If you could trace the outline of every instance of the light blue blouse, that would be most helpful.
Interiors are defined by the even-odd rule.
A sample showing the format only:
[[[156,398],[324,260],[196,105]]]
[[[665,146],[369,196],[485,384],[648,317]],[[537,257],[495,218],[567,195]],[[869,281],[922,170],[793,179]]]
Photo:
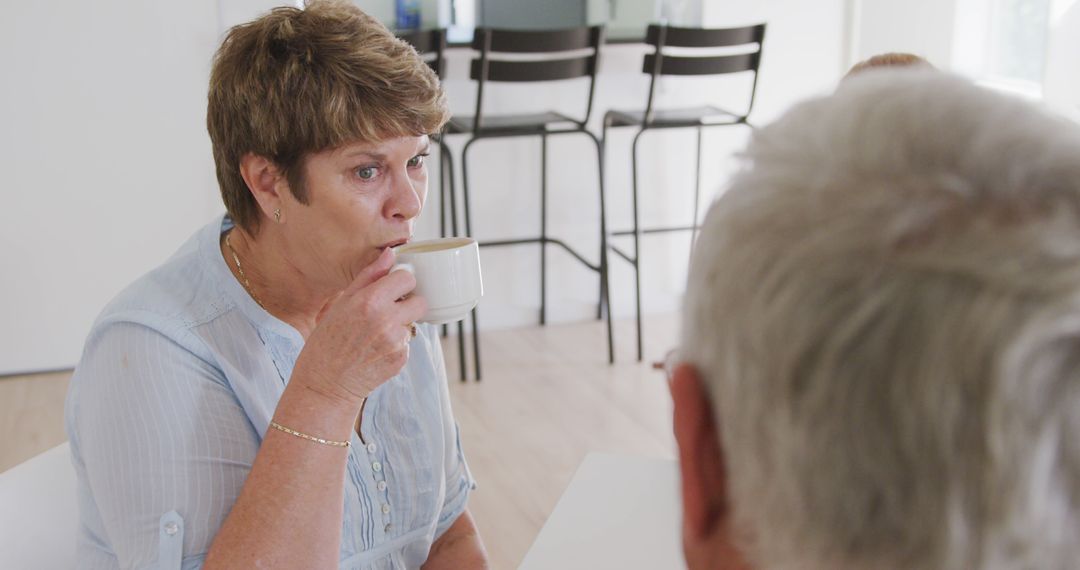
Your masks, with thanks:
[[[107,306],[92,328],[69,388],[64,416],[77,475],[81,525],[77,548],[79,568],[198,568],[239,494],[304,341],[295,329],[262,310],[231,274],[219,250],[220,235],[233,224],[223,216],[199,231],[168,262],[136,281]],[[452,415],[441,349],[434,327],[424,324],[410,346],[410,360],[400,374],[370,394],[361,425],[367,445],[353,434],[346,474],[341,569],[417,569],[426,559],[431,545],[463,511],[474,483],[462,452],[458,429]]]

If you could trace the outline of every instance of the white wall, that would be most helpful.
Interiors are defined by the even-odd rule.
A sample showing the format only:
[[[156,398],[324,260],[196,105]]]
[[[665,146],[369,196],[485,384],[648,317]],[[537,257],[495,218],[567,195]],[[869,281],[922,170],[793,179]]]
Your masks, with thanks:
[[[728,27],[764,22],[768,24],[759,95],[753,117],[758,123],[775,118],[793,103],[809,96],[830,92],[846,67],[843,55],[845,44],[845,0],[818,0],[811,2],[796,0],[741,0],[736,2],[715,0],[704,0],[704,25],[711,27]]]
[[[0,373],[68,367],[76,361],[90,323],[108,299],[124,285],[168,255],[218,207],[208,139],[204,125],[206,86],[210,58],[218,37],[215,1],[153,2],[59,0],[46,2],[8,2],[0,22],[0,52],[4,53],[4,89],[0,90],[0,169],[4,174],[4,206],[0,208],[0,268]]]
[[[1075,0],[1053,0],[1051,16],[1051,26],[1043,94],[1047,103],[1071,116],[1080,117],[1080,73],[1077,73],[1077,64],[1080,60],[1080,23],[1080,3]]]
[[[232,26],[248,22],[262,15],[277,6],[299,6],[303,1],[277,0],[212,0],[217,7],[218,17],[216,24],[219,31],[222,35]],[[385,6],[388,3],[385,0],[373,3],[383,10],[388,10],[388,16],[393,18],[393,1],[389,0],[389,7]]]
[[[957,0],[908,0],[902,3],[891,0],[856,0],[859,5],[857,28],[856,61],[884,52],[909,52],[925,57],[938,67],[951,68],[954,52],[954,38],[958,13]]]

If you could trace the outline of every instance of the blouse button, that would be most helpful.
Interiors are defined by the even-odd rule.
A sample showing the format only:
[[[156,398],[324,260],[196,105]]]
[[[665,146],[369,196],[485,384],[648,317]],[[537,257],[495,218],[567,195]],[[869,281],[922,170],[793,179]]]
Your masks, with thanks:
[[[378,481],[377,485],[377,489],[380,491],[385,491],[387,487],[387,483],[384,481]]]
[[[392,524],[387,524],[384,528],[384,532],[387,533],[389,533],[392,529]]]
[[[176,535],[179,530],[178,524],[174,522],[168,522],[164,527],[165,532],[167,536],[172,536]]]
[[[377,449],[376,443],[372,442],[367,444],[366,448],[369,453],[375,453]]]
[[[387,504],[383,504],[382,507],[382,513],[385,514],[389,514],[390,512],[390,506]]]
[[[378,472],[382,470],[382,466],[380,462],[377,461],[372,464],[372,469],[376,472]]]

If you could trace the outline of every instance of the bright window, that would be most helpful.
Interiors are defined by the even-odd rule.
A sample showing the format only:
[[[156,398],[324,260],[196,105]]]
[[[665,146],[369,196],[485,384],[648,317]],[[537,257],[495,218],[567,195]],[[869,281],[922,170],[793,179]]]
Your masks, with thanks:
[[[985,70],[986,78],[1032,84],[1036,87],[1041,87],[1045,68],[1050,11],[1050,0],[992,0],[988,49],[989,55]]]

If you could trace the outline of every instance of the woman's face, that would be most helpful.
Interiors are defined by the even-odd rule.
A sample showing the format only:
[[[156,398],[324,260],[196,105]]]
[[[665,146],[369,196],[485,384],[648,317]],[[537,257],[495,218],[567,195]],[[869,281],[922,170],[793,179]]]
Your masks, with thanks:
[[[315,286],[332,290],[345,288],[362,269],[375,260],[384,248],[398,245],[412,238],[414,221],[421,212],[427,189],[427,170],[424,162],[431,145],[427,136],[397,138],[375,143],[355,143],[310,155],[305,162],[304,179],[309,200],[307,205],[298,203],[289,192],[284,193],[282,214],[288,261]]]

